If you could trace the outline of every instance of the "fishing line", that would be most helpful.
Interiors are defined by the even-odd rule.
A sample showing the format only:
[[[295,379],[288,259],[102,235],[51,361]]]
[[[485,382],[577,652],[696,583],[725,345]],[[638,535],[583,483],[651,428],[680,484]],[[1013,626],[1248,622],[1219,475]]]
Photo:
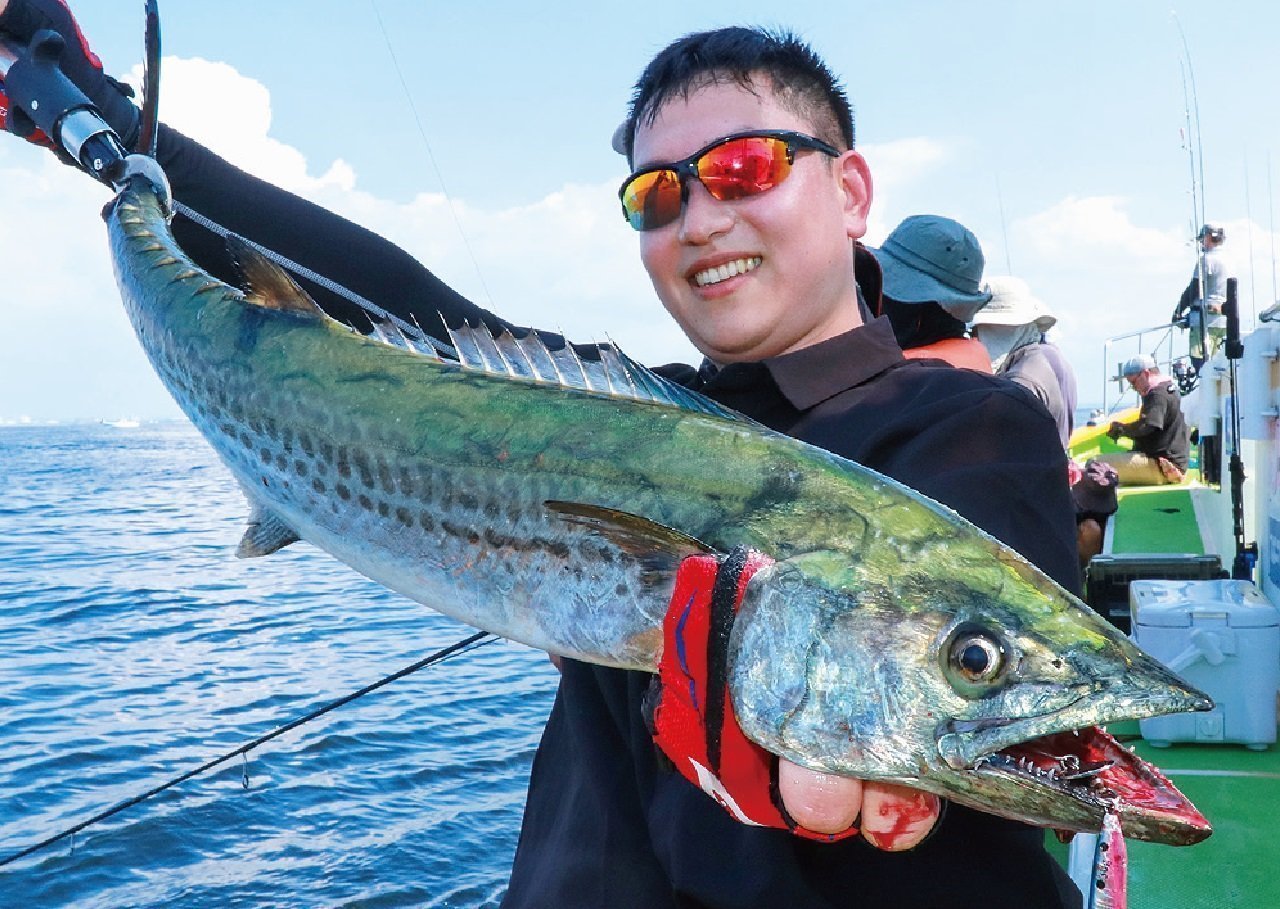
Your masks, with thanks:
[[[1011,263],[1011,259],[1006,220],[1000,183],[999,175],[997,174],[995,178],[999,211],[1003,236],[1007,271],[1006,273],[1011,276],[1014,274]]]
[[[419,133],[426,150],[428,159],[439,183],[461,239],[478,277],[483,292],[491,308],[496,308],[493,299],[484,280],[482,271],[472,249],[435,158],[423,124],[385,26],[376,0],[369,0],[392,62]]]
[[[1248,249],[1250,276],[1250,285],[1251,307],[1253,322],[1256,326],[1257,320],[1256,291],[1256,272],[1252,228],[1253,224],[1252,220],[1248,162],[1247,153],[1244,158],[1244,184],[1246,207],[1246,214]]]
[[[472,651],[495,641],[496,637],[484,631],[479,631],[373,683],[325,705],[274,730],[145,792],[121,802],[55,835],[0,859],[0,868],[64,839],[73,838],[75,833],[85,829],[238,756],[247,756],[248,752],[283,734],[406,676],[451,657]],[[247,765],[243,772],[243,780],[247,783]]]
[[[1269,212],[1269,229],[1271,252],[1272,280],[1273,285],[1272,304],[1280,303],[1280,292],[1277,288],[1276,249],[1275,248],[1275,225],[1271,171],[1271,156],[1268,150],[1267,159],[1267,192]]]
[[[200,226],[224,238],[233,236],[251,246],[265,257],[286,270],[354,304],[365,312],[382,320],[393,324],[409,337],[428,343],[439,353],[451,359],[456,357],[451,347],[427,334],[418,324],[408,322],[337,282],[273,250],[240,235],[177,200],[172,201],[173,210]]]

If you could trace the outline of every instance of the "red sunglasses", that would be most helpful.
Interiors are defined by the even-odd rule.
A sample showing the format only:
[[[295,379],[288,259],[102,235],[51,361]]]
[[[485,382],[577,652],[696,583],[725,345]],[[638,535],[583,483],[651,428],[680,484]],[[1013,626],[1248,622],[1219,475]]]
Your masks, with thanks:
[[[717,201],[732,201],[763,193],[783,182],[790,173],[798,150],[815,150],[836,158],[841,154],[836,148],[816,138],[795,131],[757,130],[733,134],[716,140],[688,157],[677,162],[647,167],[630,175],[619,190],[624,216],[633,228],[639,231],[653,230],[675,222],[688,199],[688,179],[697,179]]]

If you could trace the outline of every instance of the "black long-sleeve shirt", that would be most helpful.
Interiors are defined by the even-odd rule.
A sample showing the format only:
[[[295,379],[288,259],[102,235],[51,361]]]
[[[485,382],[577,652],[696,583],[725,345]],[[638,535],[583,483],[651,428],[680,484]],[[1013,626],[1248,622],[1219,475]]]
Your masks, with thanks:
[[[813,843],[780,831],[741,825],[698,789],[660,763],[639,706],[651,676],[565,660],[561,684],[535,760],[522,832],[505,907],[632,909],[750,907],[939,909],[974,906],[1047,909],[1079,905],[1079,895],[1043,847],[1043,831],[950,804],[935,834],[909,853],[882,853],[857,838],[835,844]],[[771,427],[882,471],[947,504],[1017,550],[1069,589],[1079,590],[1074,518],[1066,481],[1064,456],[1052,419],[1027,392],[1004,380],[927,360],[904,360],[887,320],[881,318],[830,341],[763,362],[714,367],[666,366],[656,370]],[[441,321],[506,323],[455,293],[404,252],[370,232],[239,171],[167,128],[161,132],[161,155],[178,201],[443,337]],[[197,263],[227,281],[236,279],[219,238],[179,216],[173,229]],[[331,314],[358,326],[359,308],[305,280],[301,282]],[[878,294],[878,274],[859,272],[864,292]]]

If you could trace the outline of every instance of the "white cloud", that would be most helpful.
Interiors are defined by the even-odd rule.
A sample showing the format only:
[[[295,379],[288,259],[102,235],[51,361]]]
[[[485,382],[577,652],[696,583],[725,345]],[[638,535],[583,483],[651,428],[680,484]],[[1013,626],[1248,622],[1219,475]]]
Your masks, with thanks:
[[[1054,256],[1087,254],[1092,262],[1107,264],[1122,261],[1127,267],[1162,272],[1169,263],[1183,256],[1186,246],[1184,238],[1176,231],[1154,229],[1135,225],[1124,208],[1124,200],[1117,197],[1103,196],[1083,198],[1068,196],[1047,210],[1022,220],[1015,226],[1032,249],[1044,256]]]
[[[950,146],[940,140],[924,137],[912,137],[881,143],[874,143],[858,146],[868,163],[873,179],[874,202],[865,240],[869,245],[878,246],[898,222],[886,223],[878,213],[896,210],[892,200],[896,190],[916,183],[948,161],[952,154]]]
[[[228,64],[200,59],[165,58],[162,117],[167,124],[195,139],[221,156],[267,181],[294,192],[314,191],[330,185],[349,190],[354,187],[355,175],[350,166],[340,159],[331,163],[319,177],[309,174],[307,160],[300,151],[269,136],[272,115],[270,93],[265,85],[241,74]],[[138,65],[127,78],[135,86],[141,83],[141,69]]]

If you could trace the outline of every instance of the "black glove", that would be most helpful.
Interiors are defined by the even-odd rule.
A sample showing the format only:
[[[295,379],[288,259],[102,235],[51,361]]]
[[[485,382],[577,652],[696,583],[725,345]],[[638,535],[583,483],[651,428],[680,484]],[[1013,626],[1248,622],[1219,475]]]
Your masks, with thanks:
[[[62,0],[10,0],[0,18],[0,36],[14,45],[27,46],[36,32],[42,29],[49,29],[61,34],[66,45],[59,64],[63,72],[93,103],[127,148],[133,149],[139,132],[140,112],[131,100],[133,90],[104,73],[101,62],[90,48],[71,12]],[[8,108],[7,100],[0,100],[0,107]],[[12,118],[5,118],[7,127]],[[32,136],[36,142],[42,137]],[[0,81],[0,94],[4,87]]]

